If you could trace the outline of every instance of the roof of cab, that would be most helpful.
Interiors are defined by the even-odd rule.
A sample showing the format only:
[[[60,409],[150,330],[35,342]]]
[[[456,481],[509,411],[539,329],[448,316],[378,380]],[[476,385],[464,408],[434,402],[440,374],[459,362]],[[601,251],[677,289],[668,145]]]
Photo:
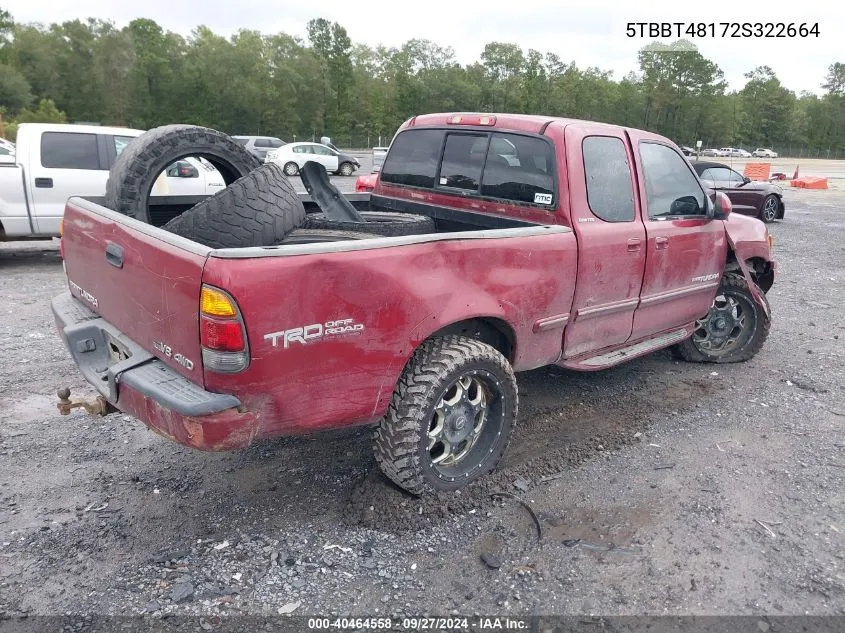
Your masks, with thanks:
[[[458,129],[462,126],[449,123],[450,118],[457,116],[468,117],[487,116],[496,117],[493,125],[486,126],[494,129],[518,131],[536,134],[542,133],[552,122],[565,126],[571,124],[588,124],[617,129],[625,129],[621,126],[599,122],[568,118],[543,115],[515,114],[509,113],[453,112],[420,114],[405,122],[400,129],[411,127],[434,126],[448,126]]]

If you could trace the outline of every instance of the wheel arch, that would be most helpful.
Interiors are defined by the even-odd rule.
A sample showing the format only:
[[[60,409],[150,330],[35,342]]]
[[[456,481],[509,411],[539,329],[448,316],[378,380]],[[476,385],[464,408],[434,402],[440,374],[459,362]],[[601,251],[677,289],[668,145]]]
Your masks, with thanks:
[[[759,256],[751,256],[744,260],[745,265],[754,283],[766,294],[774,284],[774,267],[771,262],[758,255]],[[738,261],[736,251],[731,247],[728,252],[725,267],[725,272],[733,272],[741,275],[745,275]]]
[[[425,340],[450,335],[458,335],[476,339],[490,345],[498,351],[512,364],[515,358],[516,346],[516,334],[511,325],[499,317],[487,316],[479,316],[458,321],[442,327],[428,336]],[[420,342],[421,346],[425,341]]]

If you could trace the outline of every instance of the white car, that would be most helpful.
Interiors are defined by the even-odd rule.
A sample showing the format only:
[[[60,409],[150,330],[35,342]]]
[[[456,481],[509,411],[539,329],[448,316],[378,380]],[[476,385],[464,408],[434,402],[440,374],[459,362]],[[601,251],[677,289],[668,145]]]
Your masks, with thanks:
[[[758,148],[752,153],[753,157],[762,158],[777,158],[778,154],[772,150],[767,148]]]
[[[297,175],[306,162],[312,161],[323,165],[329,173],[345,176],[351,176],[360,166],[358,159],[353,156],[338,151],[320,143],[304,142],[297,142],[287,144],[279,148],[271,150],[266,154],[265,163],[274,162],[282,166],[285,174],[289,176]]]
[[[719,150],[722,154],[722,156],[731,157],[749,158],[753,155],[747,151],[742,149],[729,147],[724,147]]]

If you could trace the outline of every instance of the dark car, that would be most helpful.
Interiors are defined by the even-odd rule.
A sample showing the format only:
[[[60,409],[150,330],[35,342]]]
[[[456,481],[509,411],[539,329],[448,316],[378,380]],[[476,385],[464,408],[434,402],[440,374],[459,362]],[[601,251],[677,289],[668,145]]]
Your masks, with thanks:
[[[753,181],[722,163],[703,161],[691,163],[704,185],[715,191],[723,191],[732,202],[733,210],[739,213],[756,217],[767,223],[783,218],[785,213],[785,206],[783,200],[783,190],[780,186],[764,181]]]

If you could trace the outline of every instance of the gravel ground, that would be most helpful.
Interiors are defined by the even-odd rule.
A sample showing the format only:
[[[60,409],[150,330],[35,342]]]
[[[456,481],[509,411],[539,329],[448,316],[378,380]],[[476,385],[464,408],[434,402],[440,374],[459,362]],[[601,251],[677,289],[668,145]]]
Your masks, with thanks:
[[[206,454],[171,444],[128,416],[57,415],[56,390],[67,385],[77,394],[91,394],[54,332],[48,301],[66,287],[54,244],[0,244],[0,291],[4,298],[0,328],[2,403],[0,415],[0,615],[93,614],[196,614],[208,618],[190,630],[212,630],[217,616],[292,613],[299,615],[502,614],[845,615],[845,429],[845,326],[842,321],[845,250],[845,192],[787,191],[787,220],[772,226],[780,270],[769,296],[775,318],[764,351],[749,363],[716,367],[675,362],[663,351],[598,374],[579,374],[554,367],[520,375],[521,406],[517,431],[501,470],[458,495],[418,500],[397,491],[377,472],[366,429],[266,442],[236,453]]]

